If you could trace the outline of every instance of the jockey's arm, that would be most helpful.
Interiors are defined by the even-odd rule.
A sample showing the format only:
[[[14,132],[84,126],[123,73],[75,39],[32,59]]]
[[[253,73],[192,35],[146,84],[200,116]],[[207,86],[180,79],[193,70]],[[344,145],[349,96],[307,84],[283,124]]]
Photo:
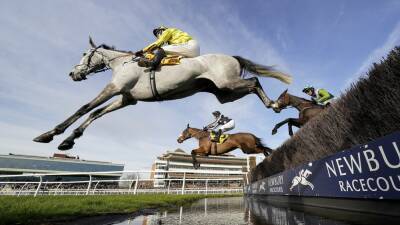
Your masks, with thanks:
[[[221,116],[218,118],[213,122],[206,126],[207,129],[211,129],[215,128],[219,125],[219,121],[221,117]]]
[[[320,89],[318,92],[318,96],[319,94],[320,98],[318,98],[318,102],[324,102],[330,98],[331,96],[328,91],[325,90],[325,89]]]
[[[143,49],[143,52],[147,52],[153,50],[155,48],[160,47],[166,43],[171,38],[172,34],[171,30],[170,29],[166,29],[162,34],[157,40]]]

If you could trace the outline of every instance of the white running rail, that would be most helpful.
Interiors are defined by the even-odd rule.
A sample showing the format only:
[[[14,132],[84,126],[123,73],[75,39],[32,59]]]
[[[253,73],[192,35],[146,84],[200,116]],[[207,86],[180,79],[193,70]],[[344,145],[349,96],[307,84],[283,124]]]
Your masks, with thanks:
[[[123,171],[101,172],[82,172],[60,173],[34,174],[12,175],[0,175],[0,195],[12,195],[16,196],[29,195],[89,195],[144,194],[154,193],[175,194],[206,194],[229,193],[242,193],[244,185],[248,183],[248,176],[246,172],[216,171],[211,172],[191,170],[192,171]]]

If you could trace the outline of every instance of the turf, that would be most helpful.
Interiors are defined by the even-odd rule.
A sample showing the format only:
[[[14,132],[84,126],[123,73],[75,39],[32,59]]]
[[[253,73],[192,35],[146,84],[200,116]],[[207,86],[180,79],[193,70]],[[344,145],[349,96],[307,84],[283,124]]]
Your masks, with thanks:
[[[223,197],[228,195],[176,195],[154,194],[148,194],[144,195],[122,195],[100,196],[39,196],[35,197],[27,196],[20,197],[10,196],[0,196],[0,224],[38,224],[44,221],[65,220],[78,217],[120,213],[132,213],[140,210],[152,208],[163,208],[180,205],[187,204],[206,197]]]

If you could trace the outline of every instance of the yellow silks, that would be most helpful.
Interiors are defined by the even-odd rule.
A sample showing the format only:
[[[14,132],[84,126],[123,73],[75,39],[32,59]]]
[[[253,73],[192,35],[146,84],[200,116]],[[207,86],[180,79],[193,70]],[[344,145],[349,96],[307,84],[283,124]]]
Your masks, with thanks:
[[[188,42],[188,41],[194,39],[188,34],[178,29],[174,28],[169,28],[164,31],[163,31],[162,35],[158,37],[158,40],[149,45],[143,49],[143,52],[151,51],[155,48],[163,46],[165,44],[173,45],[174,44],[182,44]]]

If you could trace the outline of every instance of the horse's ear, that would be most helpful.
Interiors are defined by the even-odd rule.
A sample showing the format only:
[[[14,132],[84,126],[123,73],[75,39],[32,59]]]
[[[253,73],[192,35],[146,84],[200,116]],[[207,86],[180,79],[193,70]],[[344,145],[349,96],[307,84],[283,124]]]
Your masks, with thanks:
[[[287,89],[281,94],[286,94],[288,91],[288,89]]]
[[[90,44],[92,48],[96,48],[96,46],[92,38],[89,36],[89,44]]]
[[[189,128],[189,122],[187,125],[187,128]]]

